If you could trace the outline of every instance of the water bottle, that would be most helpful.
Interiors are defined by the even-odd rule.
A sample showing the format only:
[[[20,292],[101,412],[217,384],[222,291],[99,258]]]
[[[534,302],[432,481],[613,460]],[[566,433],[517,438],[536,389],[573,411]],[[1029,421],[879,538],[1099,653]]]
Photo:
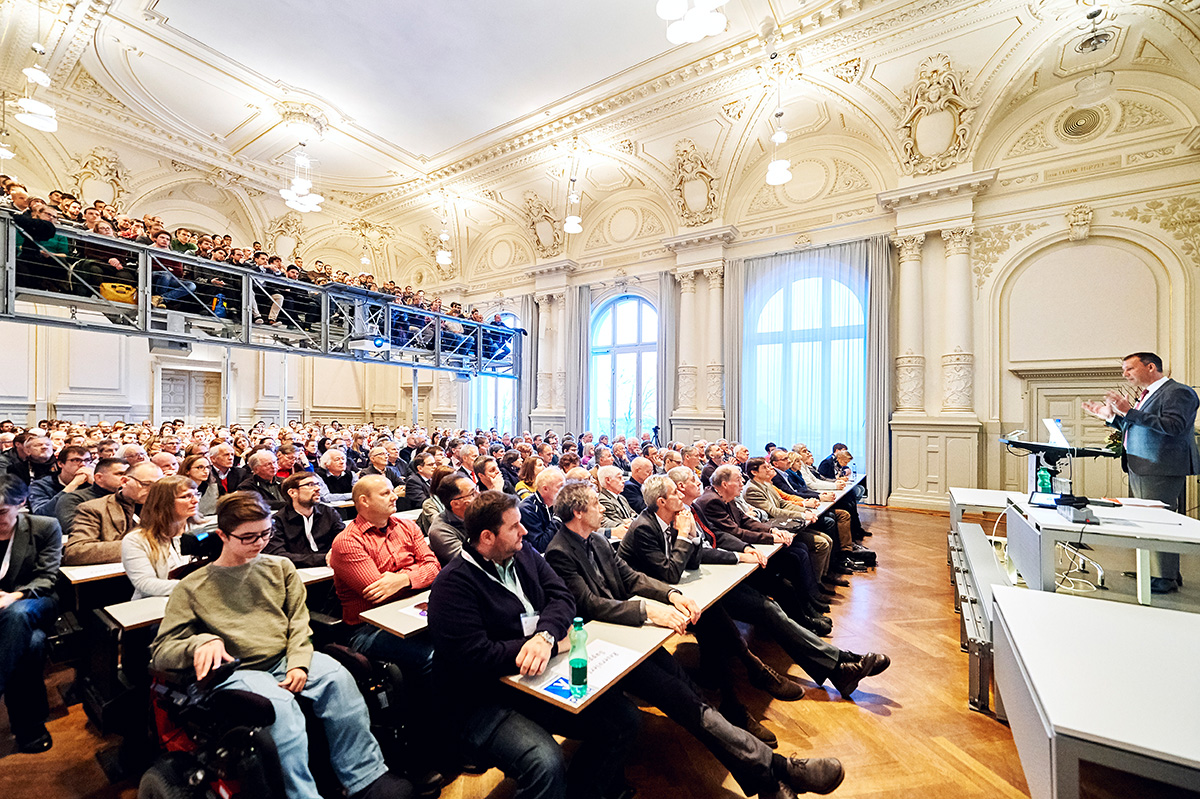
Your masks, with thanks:
[[[1049,471],[1046,467],[1042,467],[1037,470],[1036,477],[1037,487],[1038,493],[1052,493],[1051,475]]]
[[[571,695],[576,699],[584,697],[587,692],[587,685],[588,663],[586,647],[588,632],[584,629],[582,617],[575,617],[569,635],[570,648],[569,653],[570,679]]]

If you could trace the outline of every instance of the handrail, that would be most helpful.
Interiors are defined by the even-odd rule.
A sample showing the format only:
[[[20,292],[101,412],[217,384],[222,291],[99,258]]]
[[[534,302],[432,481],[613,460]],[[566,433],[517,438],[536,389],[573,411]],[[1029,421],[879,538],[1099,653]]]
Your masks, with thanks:
[[[474,375],[519,378],[522,331],[400,304],[393,295],[342,284],[315,285],[248,267],[220,262],[63,226],[55,228],[55,236],[39,243],[21,229],[11,212],[0,208],[0,319],[142,336],[174,341],[273,350]],[[39,314],[30,304],[57,306],[69,310],[69,317]]]

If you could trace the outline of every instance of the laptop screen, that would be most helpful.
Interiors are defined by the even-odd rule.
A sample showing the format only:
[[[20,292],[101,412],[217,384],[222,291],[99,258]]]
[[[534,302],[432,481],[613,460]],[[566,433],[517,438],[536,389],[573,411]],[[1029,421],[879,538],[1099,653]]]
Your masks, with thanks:
[[[1060,419],[1054,419],[1044,418],[1042,422],[1048,433],[1048,443],[1065,448],[1071,447],[1062,431]]]

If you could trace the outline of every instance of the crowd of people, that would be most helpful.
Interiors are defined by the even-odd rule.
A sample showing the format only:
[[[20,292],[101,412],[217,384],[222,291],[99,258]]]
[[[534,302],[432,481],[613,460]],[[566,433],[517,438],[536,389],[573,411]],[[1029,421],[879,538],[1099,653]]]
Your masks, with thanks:
[[[186,226],[168,229],[159,215],[131,215],[102,200],[88,202],[57,188],[43,197],[35,196],[16,178],[0,174],[0,208],[9,211],[21,232],[18,247],[18,285],[29,288],[129,302],[127,289],[138,285],[136,252],[103,244],[102,238],[121,239],[163,251],[155,260],[151,281],[155,305],[180,310],[199,310],[197,303],[216,315],[241,319],[237,286],[224,279],[229,273],[207,268],[205,264],[245,268],[265,281],[255,285],[255,323],[299,327],[319,313],[319,302],[310,289],[331,284],[347,285],[388,296],[396,305],[479,323],[486,321],[479,309],[464,309],[460,302],[444,302],[439,296],[427,296],[424,290],[376,279],[372,272],[345,270],[317,259],[308,269],[302,256],[294,253],[285,264],[284,257],[267,252],[261,242],[235,243],[230,233],[198,231]],[[463,333],[451,320],[445,326],[450,333]],[[93,235],[81,238],[63,235],[64,230]],[[489,323],[502,324],[498,314]]]
[[[748,795],[775,797],[834,790],[845,774],[838,759],[775,755],[776,736],[751,709],[748,691],[786,702],[803,697],[806,685],[767,666],[738,628],[741,621],[777,643],[817,686],[828,680],[845,698],[891,663],[885,654],[853,653],[830,644],[829,600],[851,575],[876,565],[857,511],[862,489],[848,490],[853,455],[840,443],[820,463],[803,443],[788,449],[768,445],[760,457],[735,441],[656,444],[644,437],[538,434],[291,422],[233,426],[44,420],[28,430],[0,421],[0,542],[7,565],[0,580],[0,676],[18,749],[27,753],[50,749],[43,673],[46,636],[57,615],[55,591],[59,566],[122,562],[135,597],[168,596],[167,610],[147,657],[157,668],[194,669],[197,677],[236,656],[242,664],[230,686],[260,693],[278,707],[294,694],[310,696],[325,723],[339,780],[351,796],[404,796],[416,786],[434,793],[463,757],[499,767],[518,782],[518,796],[627,796],[622,766],[636,736],[638,715],[625,693],[657,707],[706,746]],[[574,617],[631,625],[656,625],[696,636],[701,672],[692,676],[666,651],[658,651],[577,716],[500,687],[503,674],[539,674],[563,644]],[[328,564],[351,650],[399,666],[404,675],[414,767],[403,778],[388,771],[371,739],[355,684],[336,663],[313,649],[299,568]],[[289,796],[315,796],[303,718],[288,711],[271,726]],[[763,567],[703,612],[679,581],[700,563],[741,563]],[[361,620],[362,612],[428,588],[428,634],[401,638]],[[205,517],[214,517],[222,548],[219,558],[191,573],[180,539]],[[582,741],[568,763],[553,734]],[[769,560],[754,546],[762,542],[781,545]]]

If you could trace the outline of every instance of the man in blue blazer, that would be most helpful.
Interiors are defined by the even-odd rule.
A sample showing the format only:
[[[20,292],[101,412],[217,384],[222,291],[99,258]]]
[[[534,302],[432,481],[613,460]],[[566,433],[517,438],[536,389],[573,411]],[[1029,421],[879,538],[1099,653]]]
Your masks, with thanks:
[[[1173,511],[1185,511],[1185,488],[1187,476],[1200,473],[1200,453],[1196,449],[1195,422],[1200,399],[1194,389],[1164,375],[1161,357],[1149,352],[1137,352],[1123,359],[1123,377],[1141,392],[1137,403],[1132,403],[1118,392],[1109,391],[1103,401],[1083,402],[1083,409],[1124,433],[1125,463],[1133,496],[1162,501]],[[1165,593],[1176,590],[1179,584],[1179,554],[1158,552],[1152,554],[1151,588],[1154,593]]]

